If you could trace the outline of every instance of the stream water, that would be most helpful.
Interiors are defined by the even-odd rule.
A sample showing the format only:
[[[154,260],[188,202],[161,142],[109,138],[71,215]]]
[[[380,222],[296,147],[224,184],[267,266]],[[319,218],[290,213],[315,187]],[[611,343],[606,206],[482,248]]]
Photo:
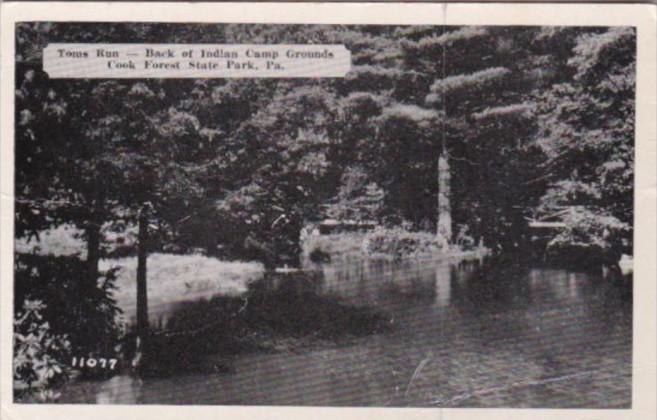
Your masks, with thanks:
[[[324,275],[292,280],[293,286],[280,279],[253,285],[265,294],[284,288],[310,293],[349,307],[369,308],[385,316],[390,328],[343,339],[318,341],[315,345],[293,351],[253,352],[221,358],[228,371],[183,372],[169,377],[144,379],[126,373],[103,381],[78,381],[65,388],[61,399],[65,403],[368,406],[501,407],[533,407],[628,408],[631,403],[632,316],[632,282],[628,279],[604,277],[600,274],[513,263],[507,260],[468,263],[444,260],[410,260],[398,263],[345,258],[320,267]],[[286,305],[273,299],[271,305]],[[308,315],[313,308],[301,308]]]

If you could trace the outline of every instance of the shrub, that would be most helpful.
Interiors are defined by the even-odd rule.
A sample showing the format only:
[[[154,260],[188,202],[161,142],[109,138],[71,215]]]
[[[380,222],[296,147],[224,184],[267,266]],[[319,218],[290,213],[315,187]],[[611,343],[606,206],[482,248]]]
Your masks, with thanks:
[[[14,321],[13,345],[14,353],[14,379],[28,388],[46,386],[60,382],[68,377],[68,370],[64,361],[70,353],[71,345],[66,335],[53,333],[49,322],[44,319],[43,313],[47,306],[42,301],[34,300],[26,300],[17,312]]]
[[[628,242],[626,239],[632,230],[631,226],[615,217],[606,213],[589,209],[580,208],[574,210],[563,218],[565,226],[548,244],[548,251],[552,253],[563,251],[570,254],[577,248],[582,255],[590,255],[589,260],[597,254],[600,260],[612,265],[617,263],[623,252],[631,252],[631,246],[628,250]]]
[[[365,252],[372,254],[383,254],[397,259],[408,256],[424,253],[429,253],[444,250],[448,248],[448,242],[445,238],[439,237],[435,234],[424,232],[410,232],[406,230],[397,228],[390,229],[380,228],[367,235],[365,241],[363,248]]]
[[[15,380],[29,388],[47,386],[64,379],[68,374],[64,364],[70,362],[72,356],[83,357],[112,357],[116,355],[121,331],[117,318],[120,312],[113,297],[115,286],[115,270],[111,269],[101,273],[96,283],[88,282],[86,272],[86,264],[75,257],[49,257],[21,254],[15,256],[14,337]]]

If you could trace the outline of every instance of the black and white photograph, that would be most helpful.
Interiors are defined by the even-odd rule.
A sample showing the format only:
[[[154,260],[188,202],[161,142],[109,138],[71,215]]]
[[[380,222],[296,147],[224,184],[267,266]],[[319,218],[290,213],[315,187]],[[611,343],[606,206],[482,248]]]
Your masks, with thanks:
[[[12,394],[14,405],[63,404],[472,408],[632,409],[633,395],[633,331],[635,200],[637,29],[632,26],[447,25],[48,21],[15,22],[14,89],[13,295]]]

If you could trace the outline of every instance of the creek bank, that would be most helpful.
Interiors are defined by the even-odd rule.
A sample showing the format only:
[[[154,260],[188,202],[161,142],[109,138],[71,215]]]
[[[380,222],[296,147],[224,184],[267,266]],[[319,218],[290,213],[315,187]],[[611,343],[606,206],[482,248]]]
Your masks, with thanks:
[[[338,233],[322,235],[308,235],[301,238],[301,266],[306,269],[321,269],[322,264],[347,258],[351,259],[400,261],[408,259],[434,259],[459,261],[480,260],[489,255],[490,250],[481,245],[474,245],[474,240],[466,243],[451,244],[437,235],[425,232],[411,232],[400,229],[378,229],[370,232],[360,232]]]

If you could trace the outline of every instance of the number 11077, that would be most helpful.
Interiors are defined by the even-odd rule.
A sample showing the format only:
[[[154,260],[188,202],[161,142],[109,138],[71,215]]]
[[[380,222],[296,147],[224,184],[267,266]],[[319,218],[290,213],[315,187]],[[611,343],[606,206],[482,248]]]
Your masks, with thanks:
[[[114,370],[117,363],[117,359],[95,358],[88,358],[82,357],[80,358],[76,357],[72,357],[71,367],[79,367],[81,368],[85,367],[90,368],[100,368]]]

